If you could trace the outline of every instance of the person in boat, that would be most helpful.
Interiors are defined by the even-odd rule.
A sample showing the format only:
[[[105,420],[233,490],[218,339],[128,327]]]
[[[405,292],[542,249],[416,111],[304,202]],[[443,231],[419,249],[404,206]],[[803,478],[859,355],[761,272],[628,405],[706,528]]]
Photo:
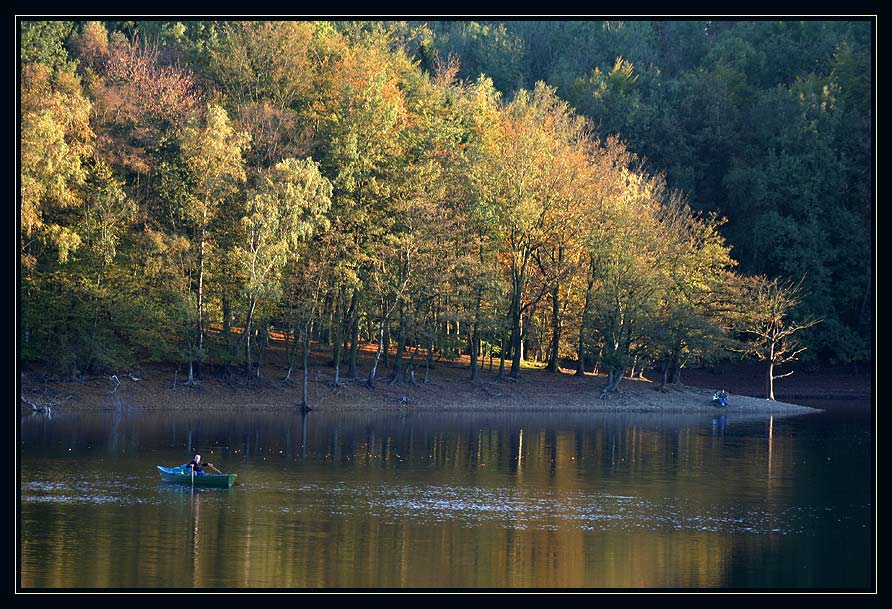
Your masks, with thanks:
[[[202,458],[200,454],[196,453],[194,456],[192,461],[185,465],[185,467],[192,469],[196,475],[207,475],[203,468],[208,467],[215,471],[220,472],[211,463],[202,461]]]
[[[714,393],[713,400],[718,406],[723,407],[727,406],[729,402],[728,395],[726,391],[723,389]]]

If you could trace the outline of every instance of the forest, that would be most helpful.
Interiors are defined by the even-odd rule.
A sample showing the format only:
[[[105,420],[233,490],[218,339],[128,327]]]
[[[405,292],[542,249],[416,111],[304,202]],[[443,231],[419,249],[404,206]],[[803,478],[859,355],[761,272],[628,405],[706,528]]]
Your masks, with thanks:
[[[469,357],[468,381],[478,380],[484,358],[497,358],[500,379],[518,378],[525,361],[607,375],[606,395],[624,378],[657,366],[663,386],[676,382],[683,367],[751,357],[765,362],[769,383],[795,359],[819,366],[865,366],[873,359],[875,226],[873,24],[870,20],[636,21],[105,21],[19,20],[19,218],[17,343],[20,364],[42,366],[70,378],[164,364],[178,367],[185,383],[198,387],[204,375],[262,379],[271,337],[283,336],[290,365],[285,381],[306,384],[309,350],[329,352],[335,383],[361,379],[372,389],[385,366],[390,382],[416,382],[416,369],[428,374],[432,358]],[[370,342],[375,349],[370,368],[359,370],[359,351]]]

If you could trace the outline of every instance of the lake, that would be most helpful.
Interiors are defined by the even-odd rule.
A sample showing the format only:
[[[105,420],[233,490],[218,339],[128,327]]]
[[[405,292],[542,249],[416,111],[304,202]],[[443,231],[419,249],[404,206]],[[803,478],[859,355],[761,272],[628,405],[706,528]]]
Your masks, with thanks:
[[[781,418],[654,414],[357,412],[353,413],[146,413],[125,411],[23,416],[19,424],[18,582],[23,591],[64,589],[559,589],[875,590],[875,442],[870,411],[850,410]],[[180,466],[191,458],[190,446],[222,470],[238,474],[238,485],[228,489],[202,489],[162,482],[155,465]]]

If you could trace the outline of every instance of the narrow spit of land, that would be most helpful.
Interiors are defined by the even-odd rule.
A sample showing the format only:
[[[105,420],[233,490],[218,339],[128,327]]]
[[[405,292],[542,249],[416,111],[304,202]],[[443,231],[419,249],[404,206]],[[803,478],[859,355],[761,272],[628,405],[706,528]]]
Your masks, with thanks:
[[[777,402],[760,398],[762,378],[755,367],[743,364],[721,370],[685,370],[682,376],[683,384],[661,391],[656,379],[623,379],[618,392],[602,398],[605,376],[589,373],[580,378],[567,368],[555,374],[536,367],[524,367],[520,380],[497,380],[497,361],[492,370],[484,364],[479,381],[471,384],[467,361],[441,361],[433,363],[427,384],[423,382],[424,368],[416,368],[416,382],[391,383],[392,368],[380,368],[374,391],[366,387],[367,375],[345,380],[335,387],[332,367],[327,365],[322,354],[314,354],[309,382],[310,404],[316,411],[372,410],[467,411],[556,411],[696,413],[801,414],[817,411],[785,400],[801,397],[822,397],[832,390],[836,396],[870,399],[870,380],[864,375],[803,373],[786,384],[787,394],[779,391]],[[182,371],[169,366],[146,367],[136,371],[122,371],[114,375],[89,375],[77,380],[59,378],[41,369],[21,370],[20,405],[23,410],[32,410],[34,404],[51,404],[54,412],[99,411],[120,408],[155,411],[172,410],[293,410],[300,401],[300,384],[281,382],[287,369],[279,362],[269,362],[261,370],[260,378],[206,370],[199,388],[184,387]],[[718,409],[710,400],[716,389],[726,389],[730,395],[730,405]],[[367,374],[372,354],[365,352],[360,360],[360,374]]]

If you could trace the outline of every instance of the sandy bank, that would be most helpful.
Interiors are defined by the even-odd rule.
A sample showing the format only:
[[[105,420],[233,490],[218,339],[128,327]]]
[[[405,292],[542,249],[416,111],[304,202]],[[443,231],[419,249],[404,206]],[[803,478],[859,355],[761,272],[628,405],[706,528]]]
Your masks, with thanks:
[[[814,408],[730,393],[730,404],[724,408],[715,407],[710,400],[716,387],[679,386],[666,391],[658,391],[656,382],[624,379],[616,393],[602,400],[601,393],[606,381],[605,376],[588,374],[581,378],[566,370],[556,374],[537,369],[524,369],[519,380],[500,381],[486,369],[478,383],[470,384],[468,369],[460,363],[438,363],[431,372],[429,384],[391,383],[386,368],[372,391],[366,387],[364,378],[352,379],[336,387],[332,383],[332,369],[323,366],[312,371],[310,386],[310,402],[315,411],[388,410],[439,411],[584,412],[719,413],[786,415],[819,412]],[[271,410],[294,409],[300,401],[300,386],[280,382],[284,372],[271,367],[258,379],[205,375],[200,389],[186,387],[175,381],[175,370],[160,367],[139,371],[138,381],[122,373],[116,380],[106,376],[92,376],[79,381],[57,380],[37,371],[22,372],[20,391],[22,410],[31,410],[29,403],[52,404],[53,413],[126,409],[153,411],[176,410]]]

